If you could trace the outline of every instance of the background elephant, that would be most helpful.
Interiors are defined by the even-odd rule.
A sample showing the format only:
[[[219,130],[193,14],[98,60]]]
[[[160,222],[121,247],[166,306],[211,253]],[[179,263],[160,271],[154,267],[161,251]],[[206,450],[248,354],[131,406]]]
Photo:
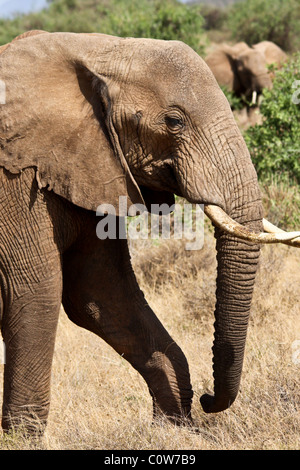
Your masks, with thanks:
[[[254,49],[259,51],[264,57],[267,65],[273,64],[275,63],[279,68],[287,59],[287,54],[278,46],[274,43],[270,41],[263,41],[261,42],[256,44],[252,46],[253,48]]]
[[[6,348],[2,426],[7,429],[22,418],[30,429],[33,415],[46,424],[49,407],[51,367],[60,303],[72,321],[100,336],[139,371],[147,383],[157,411],[161,411],[173,420],[190,416],[192,395],[188,365],[183,353],[161,324],[145,300],[132,269],[126,240],[120,238],[101,240],[96,236],[97,217],[94,212],[100,204],[115,208],[120,221],[126,213],[119,208],[119,196],[126,198],[127,206],[161,201],[173,202],[174,192],[194,203],[204,203],[216,226],[218,265],[215,318],[214,365],[214,396],[204,395],[200,400],[206,413],[222,411],[232,404],[238,393],[250,307],[259,254],[258,241],[275,241],[278,236],[257,235],[262,229],[262,205],[256,174],[247,149],[226,99],[205,62],[188,46],[175,42],[65,33],[44,33],[11,43],[0,57],[0,76],[7,86],[6,104],[0,107],[0,306],[1,329]]]
[[[219,84],[225,86],[228,90],[233,91],[239,96],[244,95],[249,102],[254,92],[260,94],[263,88],[269,88],[273,85],[269,71],[268,73],[267,65],[274,62],[280,64],[286,57],[285,53],[276,45],[268,41],[264,41],[250,48],[245,42],[238,43],[234,46],[220,45],[207,56],[205,60],[215,76]]]

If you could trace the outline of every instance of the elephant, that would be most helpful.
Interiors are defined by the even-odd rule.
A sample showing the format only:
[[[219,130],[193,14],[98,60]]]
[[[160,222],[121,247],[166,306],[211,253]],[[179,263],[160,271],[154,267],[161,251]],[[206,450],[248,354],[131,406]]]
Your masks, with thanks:
[[[253,45],[252,48],[262,53],[265,59],[267,65],[275,64],[280,68],[288,58],[287,54],[278,46],[274,43],[270,41],[263,41],[261,42]]]
[[[244,41],[233,46],[229,46],[225,44],[219,46],[208,54],[205,60],[215,76],[219,84],[225,86],[229,91],[233,91],[237,96],[244,96],[249,103],[252,99],[253,104],[256,104],[257,95],[262,93],[263,88],[272,88],[272,77],[268,70],[267,65],[274,62],[280,65],[286,58],[286,54],[277,46],[273,43],[268,41],[264,41],[250,48]]]
[[[46,33],[46,31],[40,30],[31,30],[23,33],[13,39],[12,42],[17,41],[21,39],[24,39],[28,37]],[[10,43],[0,46],[0,55],[8,46],[9,48]]]
[[[57,324],[61,303],[71,321],[101,337],[140,373],[149,388],[155,417],[162,414],[173,422],[192,422],[191,409],[193,393],[188,363],[183,351],[169,334],[146,301],[133,270],[126,238],[118,236],[104,239],[97,238],[98,207],[105,205],[109,213],[121,223],[127,214],[119,205],[120,197],[125,198],[128,207],[145,206],[150,212],[154,202],[167,203],[171,212],[175,194],[192,203],[202,204],[214,225],[218,263],[213,354],[214,395],[204,393],[200,401],[205,412],[212,413],[227,409],[235,400],[239,389],[250,308],[261,243],[285,243],[299,247],[299,232],[286,233],[269,224],[264,230],[263,210],[257,176],[247,148],[233,116],[228,102],[209,68],[198,54],[183,42],[133,38],[121,38],[99,34],[61,33],[32,34],[10,43],[0,55],[0,78],[6,85],[6,103],[0,106],[0,313],[2,337],[6,347],[2,419],[2,429],[7,430],[22,423],[29,432],[36,432],[34,417],[45,428],[49,414],[51,370]]]

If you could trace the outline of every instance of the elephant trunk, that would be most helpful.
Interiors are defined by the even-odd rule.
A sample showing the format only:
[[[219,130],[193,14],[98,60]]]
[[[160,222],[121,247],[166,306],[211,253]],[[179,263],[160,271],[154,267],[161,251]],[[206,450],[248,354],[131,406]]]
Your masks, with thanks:
[[[258,218],[243,225],[239,225],[236,220],[232,220],[218,206],[206,206],[205,213],[214,221],[216,228],[218,269],[217,288],[217,301],[215,313],[216,320],[215,325],[215,339],[213,348],[214,358],[215,398],[205,394],[200,400],[206,412],[217,412],[228,408],[235,399],[238,391],[241,374],[248,321],[255,276],[259,257],[259,246],[251,243],[255,241],[259,243],[283,243],[296,247],[300,247],[300,241],[299,232],[285,232],[264,219],[260,219],[261,205],[253,202],[250,212]],[[243,237],[246,243],[233,237],[233,233],[239,237]],[[245,213],[249,213],[249,205],[243,212],[245,218]],[[267,233],[257,233],[261,230],[262,226]]]
[[[261,242],[278,242],[278,236],[267,236],[263,233],[263,211],[260,191],[256,173],[245,143],[230,111],[218,95],[218,104],[230,112],[224,116],[213,109],[214,117],[208,127],[202,129],[198,136],[199,142],[192,160],[196,162],[190,173],[182,167],[178,170],[181,193],[191,202],[204,202],[206,215],[212,216],[215,211],[210,209],[215,205],[220,216],[220,210],[231,219],[223,218],[221,225],[212,217],[215,228],[218,267],[215,316],[215,331],[213,349],[214,397],[206,394],[201,397],[202,408],[207,412],[219,412],[229,407],[236,398],[240,382],[248,323],[255,279],[259,258]],[[199,158],[197,151],[203,147],[209,154],[210,161],[218,171],[212,171],[210,167],[206,174],[202,174],[202,166],[197,163],[205,157]],[[299,236],[297,232],[291,235],[292,239]]]
[[[215,317],[215,329],[213,349],[214,397],[207,394],[202,396],[200,401],[205,412],[220,412],[229,407],[234,401],[238,392],[241,377],[246,337],[251,303],[256,273],[259,259],[260,245],[239,239],[232,235],[224,232],[221,228],[216,227],[215,231],[218,266]],[[263,231],[262,220],[262,208],[258,191],[257,182],[251,184],[249,195],[243,200],[254,201],[250,204],[245,203],[229,214],[233,219],[254,232],[259,232]]]

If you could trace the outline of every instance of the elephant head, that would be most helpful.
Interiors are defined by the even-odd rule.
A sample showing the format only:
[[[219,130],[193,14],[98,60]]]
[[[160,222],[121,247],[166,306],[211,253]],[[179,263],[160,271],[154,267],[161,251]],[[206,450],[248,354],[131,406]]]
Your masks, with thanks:
[[[255,96],[262,92],[263,88],[270,88],[272,84],[271,78],[267,68],[266,58],[260,49],[251,48],[244,43],[239,43],[231,47],[225,44],[218,47],[207,56],[205,60],[215,76],[219,84],[227,87],[230,91],[234,91],[238,95],[244,95],[248,101]]]
[[[226,409],[236,399],[241,375],[248,320],[259,253],[259,243],[296,238],[297,234],[263,234],[263,212],[257,177],[247,148],[227,102],[208,66],[192,49],[180,42],[128,38],[124,39],[97,34],[44,33],[13,42],[0,56],[0,78],[6,83],[7,95],[6,104],[1,106],[0,137],[0,165],[11,173],[18,173],[27,168],[35,168],[39,190],[47,189],[88,211],[95,211],[99,205],[104,203],[112,205],[118,210],[119,196],[125,196],[129,204],[173,201],[173,193],[182,196],[191,202],[204,204],[208,215],[216,226],[216,241],[218,265],[215,318],[214,360],[214,396],[204,395],[201,401],[205,412],[216,412]],[[276,232],[277,228],[269,227],[270,232]]]
[[[243,92],[249,100],[253,95],[253,93],[261,93],[264,88],[272,88],[272,82],[268,70],[266,66],[266,61],[264,55],[258,50],[253,49],[249,48],[249,50],[244,51],[236,57],[235,62],[236,72],[239,78]]]

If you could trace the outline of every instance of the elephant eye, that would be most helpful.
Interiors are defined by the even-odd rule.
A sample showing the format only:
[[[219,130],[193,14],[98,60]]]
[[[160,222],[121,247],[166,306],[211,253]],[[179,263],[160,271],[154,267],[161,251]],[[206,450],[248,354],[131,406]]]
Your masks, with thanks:
[[[176,132],[180,131],[183,127],[184,125],[183,121],[180,117],[170,116],[166,116],[165,120],[168,127],[172,132]]]

